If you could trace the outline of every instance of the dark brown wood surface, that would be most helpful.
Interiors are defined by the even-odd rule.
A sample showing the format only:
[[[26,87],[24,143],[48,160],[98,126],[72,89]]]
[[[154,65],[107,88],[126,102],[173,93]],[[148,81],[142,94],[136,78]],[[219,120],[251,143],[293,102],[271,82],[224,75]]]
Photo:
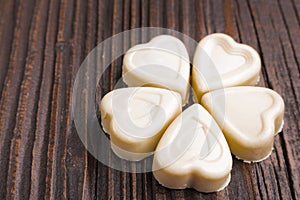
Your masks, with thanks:
[[[0,0],[0,180],[0,199],[160,199],[300,199],[300,57],[300,0],[205,0],[201,1],[195,0],[142,1],[132,0],[117,1],[103,0],[96,1],[90,0]],[[286,105],[284,130],[275,139],[274,151],[268,159],[259,163],[247,164],[234,159],[231,182],[226,189],[218,193],[204,194],[191,189],[181,190],[171,190],[160,186],[151,173],[126,173],[109,168],[96,160],[86,151],[79,138],[71,118],[72,88],[76,72],[86,55],[100,42],[117,33],[134,28],[150,26],[170,28],[181,32],[198,41],[207,34],[221,32],[229,34],[236,40],[250,45],[258,51],[262,59],[262,69],[260,86],[265,86],[273,89],[283,96]],[[121,59],[117,59],[111,66],[100,84],[102,90],[101,96],[111,90],[121,75]],[[126,41],[123,45],[133,45],[132,41]]]

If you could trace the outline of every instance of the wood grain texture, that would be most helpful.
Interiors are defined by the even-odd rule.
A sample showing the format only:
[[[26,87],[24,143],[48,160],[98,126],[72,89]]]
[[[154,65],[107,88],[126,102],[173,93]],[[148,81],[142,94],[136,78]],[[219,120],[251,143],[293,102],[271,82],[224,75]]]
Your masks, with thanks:
[[[300,42],[300,2],[296,0],[276,0],[272,1],[252,0],[200,0],[167,0],[163,1],[149,0],[98,0],[47,0],[43,1],[27,0],[0,0],[0,174],[0,199],[300,199]],[[85,57],[98,44],[113,35],[129,29],[149,26],[169,28],[183,33],[198,41],[207,34],[221,32],[231,35],[236,40],[250,45],[258,51],[262,59],[262,69],[260,85],[274,89],[284,98],[286,106],[284,130],[275,139],[274,150],[271,156],[263,162],[252,164],[246,164],[234,159],[231,182],[226,189],[218,193],[204,194],[191,189],[181,190],[171,190],[159,185],[151,173],[127,173],[112,169],[95,160],[85,149],[78,136],[73,122],[71,118],[72,88],[76,73]],[[103,95],[110,91],[121,77],[122,57],[113,62],[98,84],[96,101],[100,100]],[[135,44],[148,41],[153,35],[146,33],[131,36],[104,48],[105,59],[109,60],[119,48],[126,49]]]

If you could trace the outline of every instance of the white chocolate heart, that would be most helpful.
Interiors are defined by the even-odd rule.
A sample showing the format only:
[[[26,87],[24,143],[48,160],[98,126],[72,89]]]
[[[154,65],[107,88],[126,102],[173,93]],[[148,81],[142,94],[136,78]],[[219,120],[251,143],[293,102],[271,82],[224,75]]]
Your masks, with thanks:
[[[120,157],[127,160],[138,161],[152,154],[161,136],[167,127],[177,115],[181,113],[181,96],[177,93],[169,90],[158,88],[145,87],[133,88],[123,88],[114,90],[105,95],[101,101],[100,110],[101,108],[101,120],[104,131],[110,134],[110,137],[113,151]]]
[[[242,86],[250,86],[258,83],[261,66],[260,58],[257,52],[251,47],[244,44],[237,43],[228,35],[220,33],[216,33],[207,36],[200,41],[194,54],[192,76],[192,85],[199,102],[202,95],[207,92],[225,87]]]
[[[266,88],[246,86],[227,88],[213,91],[206,94],[202,97],[201,103],[211,114],[215,119],[223,131],[229,145],[232,153],[246,162],[257,162],[266,159],[271,153],[274,141],[274,136],[281,131],[283,122],[284,108],[284,103],[280,95],[274,91]]]
[[[189,85],[190,67],[189,57],[186,49],[183,43],[175,37],[168,35],[161,35],[152,39],[149,43],[137,45],[128,50],[124,57],[123,64],[123,81],[129,86],[147,86],[165,88],[178,92],[182,98],[183,104],[187,102],[188,98]]]
[[[153,174],[159,183],[169,188],[174,188],[178,189],[190,187],[202,192],[211,192],[221,190],[227,186],[230,180],[230,172],[232,168],[232,157],[227,143],[220,129],[217,124],[208,112],[199,104],[194,104],[187,109],[172,122],[160,140],[155,152],[153,163]]]

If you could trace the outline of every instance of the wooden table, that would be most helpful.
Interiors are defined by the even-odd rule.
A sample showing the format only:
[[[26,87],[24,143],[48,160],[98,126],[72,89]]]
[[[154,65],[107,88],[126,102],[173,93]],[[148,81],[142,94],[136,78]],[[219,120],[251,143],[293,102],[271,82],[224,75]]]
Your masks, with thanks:
[[[163,1],[145,1],[127,0],[123,1],[49,0],[36,1],[32,0],[0,0],[0,7],[0,178],[0,199],[126,199],[300,199],[300,80],[300,0],[253,0],[179,1],[175,0]],[[72,98],[72,88],[76,72],[87,54],[98,44],[114,34],[137,27],[150,27],[148,26],[173,29],[183,33],[198,41],[207,34],[221,32],[231,35],[236,40],[250,45],[258,51],[262,60],[261,80],[259,85],[273,89],[283,96],[286,105],[284,130],[275,139],[274,151],[268,159],[259,163],[249,164],[233,159],[232,181],[226,189],[218,193],[204,194],[191,189],[181,190],[171,190],[160,186],[151,173],[126,173],[109,168],[96,160],[87,152],[79,139],[70,115]],[[121,77],[121,59],[113,63],[106,74],[104,84],[100,84],[102,91],[101,96],[111,90],[114,84]]]

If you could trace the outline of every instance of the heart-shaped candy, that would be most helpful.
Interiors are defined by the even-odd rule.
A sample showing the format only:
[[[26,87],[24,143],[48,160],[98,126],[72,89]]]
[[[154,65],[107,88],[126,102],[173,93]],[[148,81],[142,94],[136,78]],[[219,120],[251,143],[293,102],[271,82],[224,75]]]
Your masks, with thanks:
[[[175,37],[168,35],[161,35],[152,39],[149,43],[137,45],[128,50],[125,55],[123,61],[123,81],[129,86],[147,86],[165,88],[178,92],[182,96],[183,104],[187,102],[188,98],[190,68],[189,57],[186,49],[183,43]]]
[[[220,129],[217,124],[208,112],[199,104],[194,104],[187,109],[173,121],[164,134],[159,142],[155,152],[153,163],[153,174],[159,183],[169,188],[174,188],[178,189],[190,187],[202,192],[210,192],[222,190],[223,188],[227,186],[230,180],[230,172],[232,168],[232,157],[227,143]]]
[[[257,52],[251,47],[244,44],[236,43],[230,36],[220,33],[215,33],[205,37],[200,41],[194,54],[192,76],[192,85],[199,102],[202,95],[207,92],[225,87],[255,85],[259,79],[261,64],[260,58]]]
[[[283,123],[284,107],[284,103],[280,95],[274,91],[266,88],[246,86],[227,88],[213,91],[206,94],[202,97],[201,104],[209,111],[221,128],[226,138],[232,153],[246,162],[257,162],[266,159],[271,153],[274,141],[274,136],[281,131]]]
[[[161,136],[169,125],[177,115],[181,113],[182,102],[181,97],[178,93],[168,90],[159,88],[143,87],[136,88],[132,87],[130,88],[123,88],[114,90],[105,95],[101,101],[100,110],[101,108],[101,120],[104,131],[109,133],[113,151],[120,157],[128,160],[137,161],[142,159],[152,154]]]

